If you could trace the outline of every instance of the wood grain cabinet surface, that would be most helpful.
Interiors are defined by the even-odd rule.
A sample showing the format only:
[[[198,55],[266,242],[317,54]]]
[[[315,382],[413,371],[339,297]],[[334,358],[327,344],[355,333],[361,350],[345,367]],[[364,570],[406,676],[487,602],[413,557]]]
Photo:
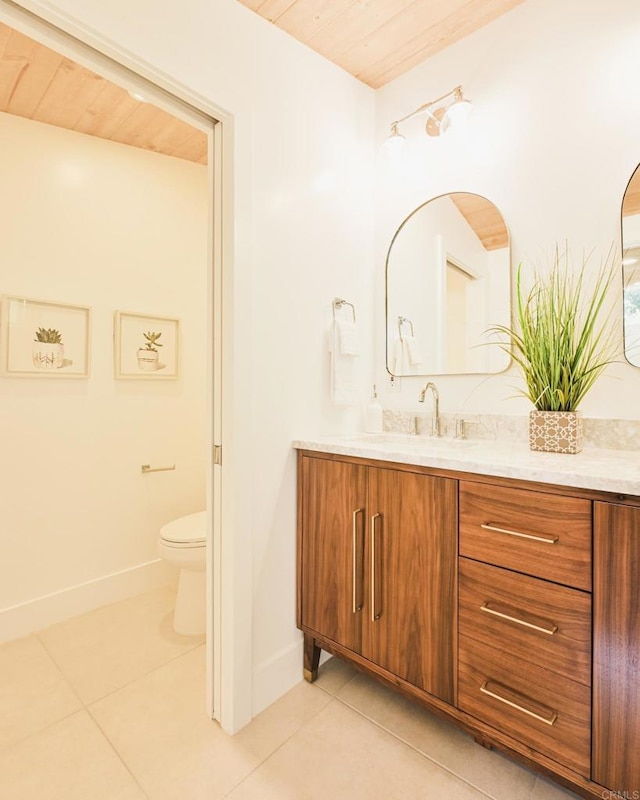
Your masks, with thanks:
[[[304,634],[304,675],[310,681],[316,677],[321,649],[340,655],[472,733],[480,743],[502,749],[587,798],[640,798],[640,498],[556,487],[352,457],[304,451],[298,454],[298,625]]]
[[[451,703],[455,701],[455,650],[457,590],[457,486],[454,480],[386,469],[369,468],[369,499],[371,583],[368,622],[365,628],[363,656],[417,687]]]
[[[591,723],[591,693],[589,687],[560,676],[553,672],[466,637],[461,635],[459,654],[459,705],[461,709],[512,735],[517,740],[586,777],[590,777]]]
[[[590,500],[516,488],[461,481],[460,486],[460,555],[584,590],[591,590],[591,569],[592,505]]]
[[[303,627],[318,632],[356,652],[361,652],[362,635],[361,614],[364,600],[364,517],[366,505],[366,467],[337,461],[305,458],[300,460],[300,478],[303,495],[301,515],[304,532],[300,581],[304,588],[302,599],[300,623]]]
[[[591,589],[591,501],[516,488],[460,482],[459,707],[469,713],[495,725],[519,741],[590,779],[591,769],[591,594],[583,589]]]
[[[460,634],[502,651],[532,667],[540,667],[587,686],[591,686],[591,594],[496,567],[461,558],[459,584],[459,624]]]
[[[343,461],[300,456],[299,473],[301,499],[299,553],[299,626],[307,633],[343,646],[400,678],[448,702],[454,703],[457,570],[457,486],[454,480],[384,468],[364,467]],[[317,667],[317,652],[308,649],[307,677],[312,677]]]
[[[624,798],[640,797],[640,509],[615,504],[596,502],[595,506],[594,555],[594,665],[593,710],[593,779]]]

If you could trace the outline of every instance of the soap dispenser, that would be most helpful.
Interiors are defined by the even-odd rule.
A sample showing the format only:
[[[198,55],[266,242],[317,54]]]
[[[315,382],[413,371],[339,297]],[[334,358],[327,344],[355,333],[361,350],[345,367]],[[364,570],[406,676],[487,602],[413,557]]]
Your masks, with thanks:
[[[369,433],[381,433],[383,429],[383,410],[377,399],[376,385],[373,385],[373,394],[371,399],[365,410],[365,431]]]

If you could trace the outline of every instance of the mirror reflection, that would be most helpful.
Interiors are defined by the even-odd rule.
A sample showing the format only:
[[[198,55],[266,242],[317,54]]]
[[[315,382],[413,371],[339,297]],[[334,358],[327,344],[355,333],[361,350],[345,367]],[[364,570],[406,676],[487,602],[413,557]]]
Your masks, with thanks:
[[[431,200],[417,208],[399,227],[388,251],[386,269],[386,313],[387,369],[394,376],[482,373],[500,372],[508,367],[510,357],[497,346],[486,346],[488,327],[498,324],[510,325],[510,251],[508,231],[502,216],[493,203],[481,196],[469,193],[451,193]]]
[[[622,212],[622,237],[624,296],[624,345],[626,358],[632,365],[640,366],[640,165],[634,173],[629,183],[623,199]]]

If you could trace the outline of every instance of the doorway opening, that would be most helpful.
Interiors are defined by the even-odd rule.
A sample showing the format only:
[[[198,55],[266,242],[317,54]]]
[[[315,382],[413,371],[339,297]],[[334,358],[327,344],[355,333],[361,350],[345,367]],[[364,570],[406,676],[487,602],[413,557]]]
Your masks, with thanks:
[[[66,361],[79,363],[68,348],[60,373],[37,374],[32,363],[11,374],[8,330],[0,330],[5,390],[35,406],[45,391],[50,397],[39,404],[57,407],[62,415],[31,430],[55,430],[56,446],[42,458],[62,464],[73,448],[91,454],[99,450],[101,430],[83,421],[71,410],[80,401],[86,405],[109,396],[134,408],[142,428],[151,416],[153,422],[140,434],[136,476],[130,468],[135,459],[128,452],[121,473],[131,472],[130,493],[126,500],[139,524],[143,516],[140,495],[156,513],[158,498],[167,498],[173,489],[169,480],[182,472],[195,473],[194,462],[199,458],[207,509],[207,710],[211,717],[221,718],[220,613],[221,469],[212,464],[213,445],[222,441],[221,287],[222,259],[219,231],[221,227],[221,126],[217,119],[24,11],[3,3],[0,7],[0,111],[13,135],[41,146],[48,133],[69,153],[90,158],[89,150],[103,147],[120,155],[135,148],[145,162],[144,168],[128,158],[129,178],[122,178],[121,196],[135,207],[135,197],[126,198],[128,180],[140,180],[156,158],[156,173],[179,174],[194,191],[187,201],[184,195],[174,203],[176,229],[188,220],[194,208],[195,185],[199,183],[205,198],[202,235],[202,321],[198,329],[188,331],[185,309],[173,314],[168,303],[159,302],[159,287],[176,300],[175,289],[194,277],[186,270],[184,259],[174,258],[173,271],[166,268],[166,254],[133,252],[141,239],[159,238],[171,226],[166,218],[141,238],[141,227],[149,223],[149,203],[140,198],[125,237],[107,235],[116,215],[118,200],[112,197],[111,212],[105,195],[98,200],[95,195],[86,208],[86,216],[62,237],[55,226],[33,227],[30,254],[35,269],[17,269],[10,283],[3,279],[4,291],[25,302],[49,302],[64,316],[82,307],[88,309],[82,329],[71,335],[72,348],[84,342],[87,368],[74,381],[61,381]],[[36,619],[60,620],[66,609],[99,604],[111,591],[126,593],[134,571],[141,561],[148,579],[156,569],[148,534],[119,564],[109,566],[107,575],[82,570],[88,559],[77,552],[54,570],[44,562],[37,536],[26,537],[31,551],[56,576],[38,592],[19,593],[0,603],[0,627],[7,621],[22,636]],[[182,466],[172,456],[181,436],[174,433],[163,446],[161,432],[170,406],[180,411],[179,402],[189,369],[193,375],[195,357],[184,348],[194,342],[201,347],[202,392],[197,401],[204,408],[202,451],[198,457],[183,454]],[[154,333],[149,350],[163,343],[163,365],[134,378],[122,369],[112,338],[126,348],[127,327],[137,313],[143,316],[143,333]],[[84,514],[85,544],[90,531],[87,493],[79,490],[79,483],[92,473],[92,464],[76,462],[58,507],[68,506],[77,521]],[[52,169],[77,195],[82,186],[96,186],[99,169],[92,174],[76,158],[59,159]],[[52,269],[53,257],[61,257],[63,237],[68,244],[75,236],[75,253],[83,248],[84,261],[69,258],[65,269]],[[92,270],[100,271],[99,300],[80,297],[82,283]],[[94,510],[97,518],[121,501],[96,479],[104,505]],[[87,217],[96,211],[107,234],[88,241]],[[173,516],[197,510],[195,493],[182,487],[184,496]],[[18,192],[44,194],[35,172],[23,180]],[[127,286],[130,299],[117,300],[105,290],[116,284]],[[59,545],[73,541],[72,525],[59,526]],[[29,524],[41,532],[49,518],[44,509]],[[124,448],[132,436],[112,437],[109,445]],[[107,553],[108,538],[96,544],[96,561]],[[32,491],[39,470],[24,471]],[[163,412],[153,408],[155,397],[164,400]],[[64,198],[58,197],[58,212],[64,212]],[[114,485],[123,477],[114,466]],[[37,325],[51,331],[63,324]],[[144,283],[149,283],[148,301],[144,302]],[[48,540],[51,557],[57,548]],[[152,489],[149,479],[162,480]],[[164,342],[157,335],[163,325]],[[20,472],[12,459],[12,473]],[[106,407],[99,412],[108,420]]]

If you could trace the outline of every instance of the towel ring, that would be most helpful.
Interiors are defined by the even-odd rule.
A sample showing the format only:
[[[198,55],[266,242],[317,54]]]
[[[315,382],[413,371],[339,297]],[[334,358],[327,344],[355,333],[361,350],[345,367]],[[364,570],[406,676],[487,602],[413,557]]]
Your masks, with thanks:
[[[402,316],[398,316],[397,320],[398,324],[398,328],[399,336],[400,340],[403,340],[403,324],[409,324],[410,328],[411,337],[414,337],[414,329],[413,324],[411,320],[407,318]]]
[[[355,306],[351,303],[343,299],[338,298],[334,298],[333,303],[333,315],[334,321],[336,318],[336,309],[340,309],[345,305],[350,307],[352,312],[353,320],[354,324],[356,321],[356,315]]]

